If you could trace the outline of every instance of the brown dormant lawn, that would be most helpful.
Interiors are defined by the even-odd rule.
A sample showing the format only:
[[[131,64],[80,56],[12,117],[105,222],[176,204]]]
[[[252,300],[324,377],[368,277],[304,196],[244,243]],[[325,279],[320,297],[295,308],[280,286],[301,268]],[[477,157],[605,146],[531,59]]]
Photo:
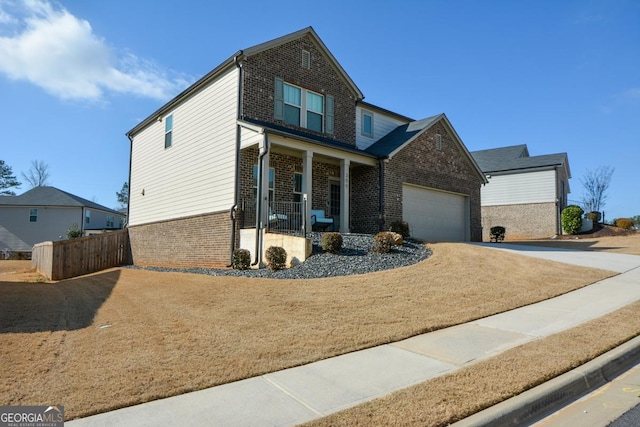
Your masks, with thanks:
[[[565,265],[470,245],[441,243],[430,245],[434,255],[413,266],[365,275],[309,280],[250,279],[116,269],[55,283],[12,282],[9,274],[0,274],[0,358],[4,372],[0,378],[0,404],[62,404],[69,419],[204,388],[310,362],[469,321],[556,296],[611,276],[611,272]]]

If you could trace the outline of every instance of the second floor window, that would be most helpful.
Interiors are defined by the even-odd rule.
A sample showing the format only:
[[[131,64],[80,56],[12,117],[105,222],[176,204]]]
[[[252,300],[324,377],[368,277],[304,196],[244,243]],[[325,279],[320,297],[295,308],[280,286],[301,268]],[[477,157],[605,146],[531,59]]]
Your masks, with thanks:
[[[172,145],[172,139],[173,121],[173,117],[174,116],[170,115],[165,118],[165,149],[171,147]]]
[[[328,95],[325,96],[284,82],[280,79],[276,78],[275,85],[275,119],[284,121],[284,123],[309,129],[318,132],[333,133],[333,116],[334,100],[332,96]]]
[[[30,209],[30,216],[29,218],[30,222],[37,222],[38,213],[38,209],[33,208],[35,209]]]
[[[106,227],[114,228],[114,215],[107,215],[106,218]]]
[[[90,224],[91,216],[91,211],[87,210],[85,212],[85,224]]]

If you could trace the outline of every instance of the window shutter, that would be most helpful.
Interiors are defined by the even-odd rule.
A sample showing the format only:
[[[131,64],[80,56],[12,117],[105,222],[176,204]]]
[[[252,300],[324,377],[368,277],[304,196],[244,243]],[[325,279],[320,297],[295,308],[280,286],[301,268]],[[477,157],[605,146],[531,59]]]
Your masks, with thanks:
[[[334,97],[330,95],[326,95],[325,126],[325,132],[329,134],[334,134]]]
[[[283,80],[276,77],[274,87],[275,87],[274,96],[274,120],[284,120],[284,93]]]

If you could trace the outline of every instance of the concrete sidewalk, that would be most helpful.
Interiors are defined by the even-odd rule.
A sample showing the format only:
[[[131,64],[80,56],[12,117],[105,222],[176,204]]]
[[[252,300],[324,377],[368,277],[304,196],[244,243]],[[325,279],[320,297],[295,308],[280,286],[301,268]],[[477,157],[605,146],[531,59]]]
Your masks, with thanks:
[[[200,391],[155,401],[68,422],[70,427],[101,426],[163,426],[186,425],[247,426],[291,426],[318,418],[456,370],[471,363],[497,354],[527,342],[559,332],[608,313],[640,299],[640,256],[566,250],[502,244],[482,244],[490,250],[495,249],[515,251],[521,254],[573,264],[600,268],[622,273],[616,276],[556,298],[465,324],[418,336],[396,343],[384,345],[257,377]]]

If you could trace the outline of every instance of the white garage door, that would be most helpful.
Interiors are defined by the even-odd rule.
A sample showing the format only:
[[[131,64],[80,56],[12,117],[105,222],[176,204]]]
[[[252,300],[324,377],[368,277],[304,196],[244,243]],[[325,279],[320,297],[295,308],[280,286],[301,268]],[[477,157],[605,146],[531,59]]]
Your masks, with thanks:
[[[468,218],[466,197],[460,195],[409,185],[403,183],[403,220],[409,223],[411,236],[418,239],[429,241],[467,241]]]

